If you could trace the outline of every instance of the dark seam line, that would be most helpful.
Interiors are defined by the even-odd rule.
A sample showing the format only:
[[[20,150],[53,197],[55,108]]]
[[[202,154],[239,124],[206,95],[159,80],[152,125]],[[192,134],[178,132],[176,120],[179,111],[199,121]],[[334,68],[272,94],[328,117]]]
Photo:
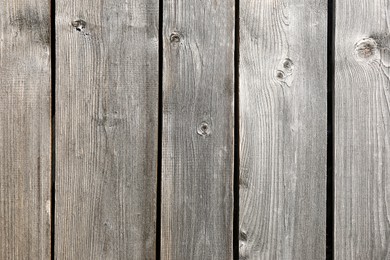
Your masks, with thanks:
[[[233,192],[234,196],[233,223],[233,259],[239,259],[239,185],[240,165],[239,142],[240,138],[239,131],[239,94],[239,4],[239,0],[235,0],[235,22],[234,55],[234,177]]]
[[[55,18],[55,0],[50,1],[50,23],[51,37],[50,35],[51,43],[50,42],[51,50],[51,104],[51,259],[55,260],[55,163],[56,159],[55,148],[55,119],[56,93],[55,89],[56,85],[56,45]]]
[[[159,38],[158,47],[158,58],[159,56],[158,67],[159,95],[158,106],[158,153],[157,176],[157,197],[156,202],[157,206],[156,219],[156,258],[157,260],[161,259],[161,205],[162,197],[161,199],[162,179],[162,141],[163,119],[163,32],[163,0],[159,0],[159,25],[158,40]]]
[[[334,79],[335,67],[335,41],[334,43],[335,35],[335,11],[334,0],[328,0],[328,23],[327,60],[328,64],[327,77],[327,123],[328,128],[327,135],[327,201],[326,236],[326,259],[334,259],[334,198],[334,147],[334,88],[335,84]]]

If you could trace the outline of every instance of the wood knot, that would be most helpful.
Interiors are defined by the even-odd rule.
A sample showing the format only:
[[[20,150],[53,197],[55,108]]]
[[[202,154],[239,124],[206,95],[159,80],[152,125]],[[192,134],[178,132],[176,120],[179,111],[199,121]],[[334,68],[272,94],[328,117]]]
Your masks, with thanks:
[[[277,70],[276,75],[277,79],[282,80],[285,78],[285,73],[283,71],[279,70]]]
[[[293,69],[294,65],[291,59],[287,58],[286,58],[280,62],[277,68],[278,68],[276,71],[276,79],[280,81],[281,82],[286,83],[283,85],[291,86],[293,78],[294,77],[291,77],[293,73]]]
[[[242,241],[247,241],[247,233],[246,232],[241,230],[239,234],[239,240]]]
[[[211,134],[211,130],[209,124],[207,122],[203,122],[198,126],[197,131],[197,133],[201,136],[205,137],[210,135]]]
[[[378,46],[376,41],[372,38],[363,38],[363,39],[356,43],[355,46],[355,51],[357,56],[361,59],[368,60],[373,59],[376,55],[378,51]]]
[[[293,63],[291,59],[287,58],[286,58],[283,63],[283,68],[288,70],[291,69],[292,69]]]
[[[251,258],[249,256],[248,244],[247,240],[248,240],[247,232],[242,230],[240,230],[239,235],[239,259],[247,259]]]
[[[179,32],[173,32],[170,36],[170,42],[173,43],[179,43],[181,40],[181,36]]]
[[[82,31],[84,30],[86,26],[86,22],[85,21],[80,19],[81,20],[78,20],[72,21],[71,25],[78,31]]]

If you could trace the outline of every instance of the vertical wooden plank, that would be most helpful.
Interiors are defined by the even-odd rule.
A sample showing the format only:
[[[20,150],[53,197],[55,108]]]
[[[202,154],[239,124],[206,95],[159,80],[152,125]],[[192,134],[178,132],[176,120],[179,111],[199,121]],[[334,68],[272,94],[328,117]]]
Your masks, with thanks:
[[[335,239],[334,243],[335,251],[335,259],[390,259],[390,225],[389,220],[390,182],[389,178],[390,170],[390,92],[389,88],[390,62],[389,12],[390,8],[389,0],[336,0],[335,52]]]
[[[0,169],[0,259],[50,259],[50,235],[51,231],[50,222],[51,152],[51,89],[50,36],[50,1],[44,0],[0,0]]]
[[[127,1],[117,0],[96,1],[92,0],[72,0],[56,2],[57,59],[56,120],[56,190],[55,213],[55,256],[59,259],[137,259],[155,259],[156,192],[158,126],[158,0]]]
[[[326,251],[326,166],[327,122],[327,2],[320,0],[267,0],[263,1],[247,0],[240,0],[240,49],[239,68],[240,82],[239,86],[240,110],[240,228],[239,250],[241,259],[324,259]]]
[[[233,160],[233,134],[234,120],[233,109],[234,87],[234,1],[194,0],[186,0],[182,1],[166,0],[163,5],[163,120],[162,147],[162,215],[161,259],[228,259],[232,258]]]

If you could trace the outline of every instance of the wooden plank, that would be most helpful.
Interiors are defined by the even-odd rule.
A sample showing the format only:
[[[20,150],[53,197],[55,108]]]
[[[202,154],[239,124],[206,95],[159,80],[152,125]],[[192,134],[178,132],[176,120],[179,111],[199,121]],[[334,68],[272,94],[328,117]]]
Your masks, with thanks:
[[[335,259],[390,259],[390,225],[389,221],[390,181],[388,177],[390,173],[390,86],[389,79],[390,67],[389,2],[384,0],[336,0],[335,66],[335,238],[334,242],[335,252]]]
[[[49,1],[33,0],[0,0],[0,131],[0,259],[50,259],[50,250],[51,218],[50,214],[51,160],[51,106],[50,19],[50,12]]]
[[[56,104],[56,190],[55,213],[55,259],[129,259],[155,259],[156,233],[156,194],[158,121],[158,0],[131,1],[113,0],[100,1],[88,0],[73,0],[56,2],[57,61],[56,68],[57,75]]]
[[[233,135],[234,119],[233,110],[234,88],[234,1],[192,0],[177,1],[165,0],[163,6],[163,116],[162,151],[162,188],[161,259],[232,259],[233,179]]]
[[[252,0],[240,0],[240,56],[239,60],[240,138],[240,227],[239,250],[241,259],[324,259],[326,252],[326,171],[327,117],[327,2],[319,0],[256,1]]]

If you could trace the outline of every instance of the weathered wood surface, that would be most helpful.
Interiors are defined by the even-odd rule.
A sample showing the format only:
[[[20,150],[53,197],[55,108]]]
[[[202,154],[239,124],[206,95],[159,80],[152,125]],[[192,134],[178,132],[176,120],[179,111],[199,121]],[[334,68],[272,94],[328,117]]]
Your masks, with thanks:
[[[0,169],[0,259],[50,259],[50,211],[51,161],[51,117],[50,104],[51,97],[50,74],[50,9],[48,1],[32,0],[0,0]]]
[[[307,1],[303,0],[273,1],[240,0],[240,49],[239,68],[240,82],[239,86],[240,110],[240,231],[239,251],[241,259],[324,259],[326,250],[326,162],[327,126],[327,2],[320,0]]]
[[[233,110],[234,88],[234,1],[192,0],[179,1],[165,0],[163,6],[163,117],[162,150],[162,202],[161,259],[232,259],[233,193],[233,159],[234,117]]]
[[[84,0],[56,1],[56,44],[57,50],[56,79],[56,150],[55,255],[56,259],[130,259],[154,259],[156,242],[156,194],[158,123],[158,0],[132,1],[110,0],[103,1]]]
[[[361,0],[357,1],[347,0],[336,0],[335,69],[335,219],[335,259],[390,259],[390,225],[389,220],[390,182],[389,178],[390,170],[390,86],[389,79],[390,71],[389,2],[384,0]]]

